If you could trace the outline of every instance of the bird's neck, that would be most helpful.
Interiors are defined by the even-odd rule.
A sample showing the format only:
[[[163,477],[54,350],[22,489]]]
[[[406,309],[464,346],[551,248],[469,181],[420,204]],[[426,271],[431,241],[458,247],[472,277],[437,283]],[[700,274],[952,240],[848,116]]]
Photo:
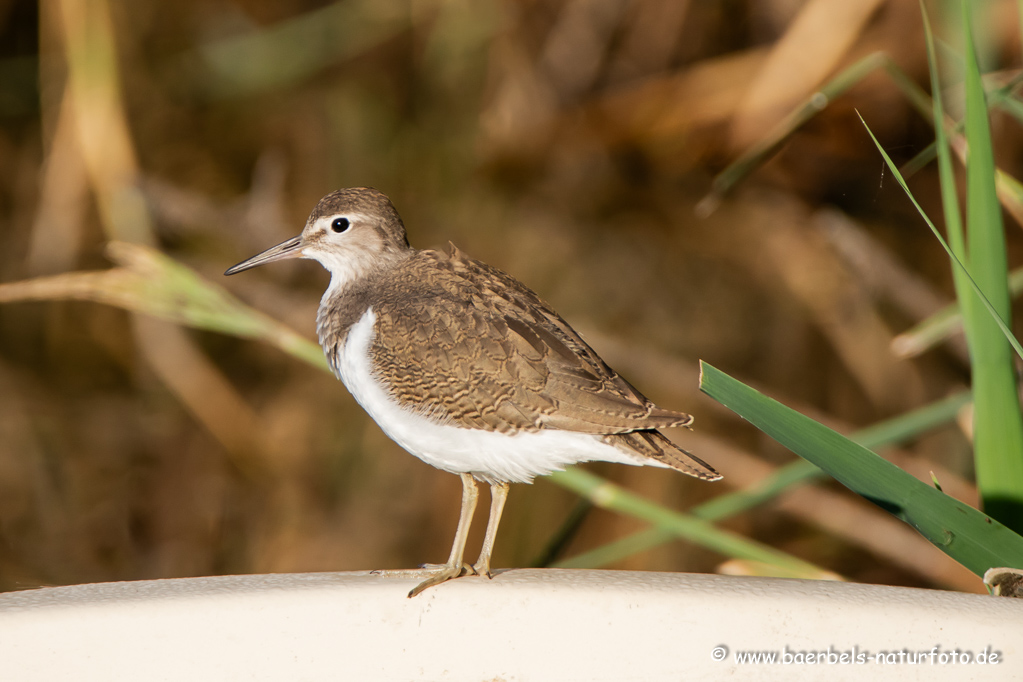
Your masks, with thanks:
[[[389,278],[410,253],[384,263],[379,263],[376,268],[353,275],[352,271],[340,272],[331,271],[331,281],[321,299],[317,315],[317,335],[331,368],[337,373],[335,364],[338,351],[344,347],[350,328],[359,321],[378,295],[381,287],[385,287]]]

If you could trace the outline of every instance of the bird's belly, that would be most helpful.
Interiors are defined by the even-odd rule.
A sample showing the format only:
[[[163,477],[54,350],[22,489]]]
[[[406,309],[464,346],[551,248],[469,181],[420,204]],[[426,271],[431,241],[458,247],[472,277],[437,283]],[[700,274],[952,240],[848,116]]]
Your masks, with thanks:
[[[535,476],[547,474],[578,462],[599,460],[632,464],[649,463],[605,443],[599,435],[557,430],[545,430],[507,434],[479,429],[464,428],[433,419],[401,405],[372,373],[369,351],[377,318],[370,307],[360,320],[350,328],[344,346],[338,350],[334,365],[340,378],[359,403],[389,437],[405,449],[434,467],[453,473],[469,473],[486,482],[530,482]]]

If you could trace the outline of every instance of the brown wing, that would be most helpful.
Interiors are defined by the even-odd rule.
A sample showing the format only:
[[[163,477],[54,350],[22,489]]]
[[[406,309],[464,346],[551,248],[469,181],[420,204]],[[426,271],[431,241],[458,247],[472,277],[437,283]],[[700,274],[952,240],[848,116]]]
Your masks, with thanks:
[[[375,367],[394,387],[394,396],[401,402],[466,427],[506,432],[512,429],[536,430],[550,428],[597,434],[613,434],[691,424],[691,416],[657,407],[604,363],[576,332],[531,290],[509,276],[481,262],[470,259],[453,247],[450,254],[428,251],[419,251],[388,277],[383,297],[374,305],[378,326],[372,349]]]
[[[691,476],[710,481],[718,480],[723,477],[712,467],[691,453],[677,446],[656,430],[637,430],[629,433],[605,435],[604,441],[620,449],[655,460]]]

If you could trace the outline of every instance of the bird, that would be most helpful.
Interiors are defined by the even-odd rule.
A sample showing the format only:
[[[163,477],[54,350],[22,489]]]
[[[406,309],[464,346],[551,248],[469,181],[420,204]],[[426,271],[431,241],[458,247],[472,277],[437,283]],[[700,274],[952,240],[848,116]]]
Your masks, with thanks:
[[[424,564],[415,574],[426,578],[407,594],[410,598],[435,585],[466,575],[492,576],[491,557],[510,483],[526,483],[579,462],[600,461],[670,468],[709,482],[722,478],[710,465],[672,443],[659,429],[692,426],[693,416],[657,406],[612,369],[554,309],[524,284],[496,268],[466,255],[451,243],[447,250],[419,250],[410,246],[403,221],[389,198],[372,187],[338,189],[322,198],[313,209],[300,234],[227,269],[227,276],[272,262],[296,258],[317,260],[330,274],[330,281],[320,301],[316,321],[317,335],[330,368],[387,436],[423,462],[461,477],[462,493],[459,521],[446,564]],[[490,485],[491,506],[482,548],[476,564],[463,563],[466,540],[478,498],[477,481]]]

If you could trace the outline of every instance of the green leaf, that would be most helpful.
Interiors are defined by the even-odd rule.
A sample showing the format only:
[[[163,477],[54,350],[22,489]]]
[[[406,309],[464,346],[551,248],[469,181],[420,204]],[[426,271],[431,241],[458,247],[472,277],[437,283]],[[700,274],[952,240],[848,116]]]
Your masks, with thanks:
[[[980,291],[990,302],[993,319],[976,302],[973,292],[964,287],[958,291],[963,308],[967,341],[970,349],[974,398],[974,446],[978,488],[986,510],[1018,530],[1023,530],[1023,426],[1011,348],[998,327],[1010,324],[1011,314],[1004,227],[995,184],[995,166],[987,106],[973,38],[971,5],[964,1],[962,7],[964,32],[966,117],[965,132],[969,150],[967,164],[967,263]]]
[[[709,521],[721,521],[765,503],[794,488],[824,478],[827,474],[807,460],[798,459],[781,467],[754,486],[745,489],[724,493],[690,509],[688,513],[697,518]],[[875,449],[897,444],[905,441],[953,419],[960,409],[970,402],[970,392],[964,391],[904,414],[859,430],[849,438],[867,448]],[[655,526],[611,542],[554,564],[558,567],[590,568],[606,565],[673,540],[680,536]]]
[[[872,452],[825,426],[778,403],[701,361],[701,390],[741,416],[765,433],[800,456],[816,465],[847,487],[908,523],[944,552],[981,577],[988,568],[999,566],[1023,566],[1023,538],[992,518],[920,481]]]

